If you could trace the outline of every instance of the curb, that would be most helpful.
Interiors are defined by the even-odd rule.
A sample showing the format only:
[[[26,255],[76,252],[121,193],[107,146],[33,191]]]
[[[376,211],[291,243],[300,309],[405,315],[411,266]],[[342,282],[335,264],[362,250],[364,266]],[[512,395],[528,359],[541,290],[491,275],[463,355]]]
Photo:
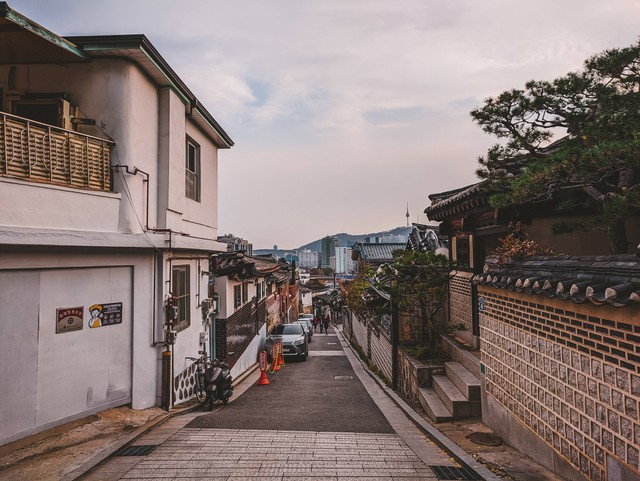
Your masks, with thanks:
[[[397,394],[370,370],[350,344],[342,330],[335,329],[358,360],[367,374],[373,379],[384,392],[424,434],[431,440],[463,466],[477,474],[481,480],[488,481],[504,481],[476,460],[453,441],[438,430],[426,421]]]

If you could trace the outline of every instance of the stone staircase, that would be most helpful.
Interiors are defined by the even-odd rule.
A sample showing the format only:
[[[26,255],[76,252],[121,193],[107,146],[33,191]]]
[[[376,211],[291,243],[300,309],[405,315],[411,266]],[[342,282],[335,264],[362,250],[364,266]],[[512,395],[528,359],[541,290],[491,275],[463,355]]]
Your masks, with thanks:
[[[480,361],[476,355],[461,343],[445,336],[442,341],[452,361],[446,362],[444,374],[432,376],[430,387],[420,387],[418,398],[422,407],[430,418],[435,422],[442,422],[465,418],[481,416]]]

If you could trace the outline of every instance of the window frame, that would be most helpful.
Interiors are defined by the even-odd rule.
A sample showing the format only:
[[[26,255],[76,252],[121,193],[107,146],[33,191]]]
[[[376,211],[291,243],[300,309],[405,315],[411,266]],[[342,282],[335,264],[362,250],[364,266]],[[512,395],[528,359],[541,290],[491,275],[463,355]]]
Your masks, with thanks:
[[[189,136],[186,137],[185,160],[185,197],[197,202],[201,202],[201,149],[199,144]],[[191,152],[194,154],[192,159]]]
[[[190,300],[191,296],[190,287],[190,265],[175,265],[171,267],[172,274],[171,281],[171,291],[176,303],[177,309],[177,318],[174,325],[174,330],[179,331],[184,330],[190,326],[191,316],[191,309]]]
[[[242,284],[238,284],[233,286],[234,290],[233,299],[234,297],[234,309],[238,309],[242,304]]]

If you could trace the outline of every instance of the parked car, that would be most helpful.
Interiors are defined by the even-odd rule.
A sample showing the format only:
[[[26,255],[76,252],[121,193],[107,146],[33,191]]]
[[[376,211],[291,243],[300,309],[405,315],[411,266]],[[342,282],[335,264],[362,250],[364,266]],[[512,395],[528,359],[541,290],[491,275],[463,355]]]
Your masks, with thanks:
[[[301,314],[298,316],[300,320],[301,319],[303,318],[311,320],[315,317],[314,314]]]
[[[301,324],[304,328],[307,334],[308,338],[308,342],[310,343],[312,342],[313,328],[311,321],[311,320],[304,318],[300,318],[296,321],[296,323]]]
[[[295,323],[289,324],[279,324],[273,327],[267,337],[266,342],[267,353],[270,353],[275,342],[282,341],[283,347],[283,354],[286,356],[295,356],[305,361],[308,355],[308,342],[306,332],[302,325]]]

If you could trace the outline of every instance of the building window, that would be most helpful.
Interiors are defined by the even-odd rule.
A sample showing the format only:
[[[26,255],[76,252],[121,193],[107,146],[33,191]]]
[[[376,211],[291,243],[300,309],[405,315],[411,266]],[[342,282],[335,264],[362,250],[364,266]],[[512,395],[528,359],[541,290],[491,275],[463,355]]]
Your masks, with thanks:
[[[178,310],[175,328],[178,331],[185,329],[190,325],[190,269],[188,265],[172,266],[172,293],[176,301]]]
[[[242,302],[243,304],[247,302],[248,300],[248,283],[243,283],[242,286]]]
[[[200,202],[201,183],[200,154],[200,146],[191,139],[187,137],[186,146],[186,157],[185,188],[185,194],[187,198]]]
[[[458,268],[470,268],[471,266],[470,261],[471,257],[470,246],[470,241],[469,237],[455,237],[455,247],[456,251],[455,260]]]
[[[236,309],[242,305],[242,285],[235,285],[234,288],[234,308]]]

